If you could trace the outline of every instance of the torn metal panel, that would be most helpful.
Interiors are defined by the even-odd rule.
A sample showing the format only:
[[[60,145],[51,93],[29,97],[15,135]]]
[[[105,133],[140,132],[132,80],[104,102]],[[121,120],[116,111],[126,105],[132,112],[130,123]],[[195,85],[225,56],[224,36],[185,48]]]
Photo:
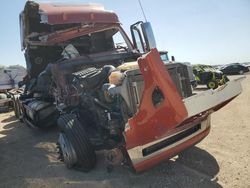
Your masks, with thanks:
[[[85,35],[103,31],[109,29],[116,28],[118,29],[119,28],[119,24],[96,24],[94,25],[86,25],[78,27],[74,27],[69,29],[66,29],[54,32],[47,34],[32,33],[28,36],[26,38],[26,42],[31,45],[39,45],[43,46],[50,45],[54,45],[54,44],[70,40],[71,39]],[[38,38],[40,40],[31,40],[34,38]]]
[[[20,25],[22,49],[25,49],[32,36],[35,37],[34,33],[36,34],[43,35],[63,31],[67,29],[75,28],[76,26],[81,28],[83,25],[100,24],[106,25],[107,24],[115,24],[120,25],[118,17],[115,13],[111,11],[105,10],[102,6],[93,4],[79,4],[81,5],[73,4],[74,5],[41,3],[31,1],[27,1],[24,10],[20,14],[19,19],[20,21]],[[32,44],[33,45],[37,45],[36,43]]]
[[[41,23],[44,23],[52,25],[59,24],[63,24],[68,23],[66,24],[75,23],[119,23],[119,21],[117,15],[113,12],[105,10],[103,6],[95,4],[67,4],[52,4],[42,3],[40,4],[39,5],[39,13],[41,16]]]

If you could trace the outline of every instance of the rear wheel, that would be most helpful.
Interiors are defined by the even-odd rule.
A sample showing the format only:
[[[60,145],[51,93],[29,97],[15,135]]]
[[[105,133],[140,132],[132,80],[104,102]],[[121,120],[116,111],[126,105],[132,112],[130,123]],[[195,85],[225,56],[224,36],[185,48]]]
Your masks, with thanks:
[[[229,78],[225,75],[224,74],[222,78],[223,80],[223,84],[224,84],[229,81]]]
[[[58,125],[61,131],[60,134],[58,142],[59,152],[59,157],[65,164],[68,168],[74,168],[86,172],[94,168],[96,164],[96,155],[93,147],[89,141],[89,140],[83,126],[77,118],[72,114],[66,114],[61,116],[58,120]]]
[[[212,80],[210,80],[209,82],[208,80],[207,87],[210,89],[216,89],[218,87],[218,83],[216,81]]]

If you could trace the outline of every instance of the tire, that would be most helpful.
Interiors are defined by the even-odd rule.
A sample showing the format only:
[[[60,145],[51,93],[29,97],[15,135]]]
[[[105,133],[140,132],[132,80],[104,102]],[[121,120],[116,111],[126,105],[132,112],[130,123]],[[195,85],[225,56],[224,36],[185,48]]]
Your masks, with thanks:
[[[228,77],[227,78],[226,74],[224,78],[226,82],[230,81]]]
[[[209,82],[208,80],[207,87],[207,88],[211,89],[215,89],[218,88],[218,83],[216,81],[212,80],[210,80]]]
[[[191,80],[191,85],[194,90],[197,86],[198,85],[196,80],[192,81]]]
[[[244,74],[244,72],[245,71],[241,70],[239,72],[240,75]]]
[[[14,106],[14,113],[16,118],[19,119],[19,115],[18,110],[17,101],[14,99],[12,99]]]
[[[60,130],[61,130],[58,142],[59,148],[60,156],[59,156],[68,168],[74,168],[82,171],[87,172],[94,168],[96,164],[96,155],[93,147],[89,141],[89,140],[83,126],[80,122],[76,117],[75,115],[71,114],[64,114],[66,115],[61,115],[57,122]]]

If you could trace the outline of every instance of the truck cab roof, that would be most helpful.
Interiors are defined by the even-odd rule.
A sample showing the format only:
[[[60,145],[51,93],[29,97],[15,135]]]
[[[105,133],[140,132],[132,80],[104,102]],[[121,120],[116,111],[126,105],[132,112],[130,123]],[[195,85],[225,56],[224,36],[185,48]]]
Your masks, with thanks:
[[[95,4],[68,4],[42,3],[31,1],[27,1],[25,5],[24,9],[20,14],[20,23],[21,41],[22,49],[25,49],[27,45],[27,38],[37,36],[48,33],[56,32],[60,32],[66,29],[87,25],[97,25],[101,26],[120,25],[118,17],[114,12],[103,9],[105,8],[101,5]]]

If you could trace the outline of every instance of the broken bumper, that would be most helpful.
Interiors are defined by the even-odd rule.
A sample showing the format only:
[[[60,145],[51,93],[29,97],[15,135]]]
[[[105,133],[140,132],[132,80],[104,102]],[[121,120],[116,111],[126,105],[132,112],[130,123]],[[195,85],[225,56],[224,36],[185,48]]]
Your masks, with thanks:
[[[182,129],[175,133],[171,133],[167,136],[156,141],[151,142],[147,144],[133,148],[128,150],[128,154],[134,167],[135,171],[139,172],[147,169],[166,159],[168,159],[176,155],[183,150],[196,144],[208,135],[210,130],[210,116],[206,115],[195,120],[195,122],[192,122],[191,125],[189,123],[182,125]]]
[[[125,129],[126,148],[134,168],[137,171],[142,171],[156,164],[165,159],[173,157],[183,150],[193,145],[194,145],[208,135],[210,128],[210,114],[224,106],[236,97],[242,92],[241,82],[244,77],[233,80],[215,90],[209,90],[201,92],[187,98],[183,99],[180,97],[174,84],[160,59],[160,57],[156,49],[152,49],[145,57],[139,58],[138,63],[139,67],[144,79],[144,88],[140,104],[136,113],[133,117],[129,119]],[[162,100],[159,106],[154,105],[153,99],[153,95],[156,89],[160,91],[162,96]]]

